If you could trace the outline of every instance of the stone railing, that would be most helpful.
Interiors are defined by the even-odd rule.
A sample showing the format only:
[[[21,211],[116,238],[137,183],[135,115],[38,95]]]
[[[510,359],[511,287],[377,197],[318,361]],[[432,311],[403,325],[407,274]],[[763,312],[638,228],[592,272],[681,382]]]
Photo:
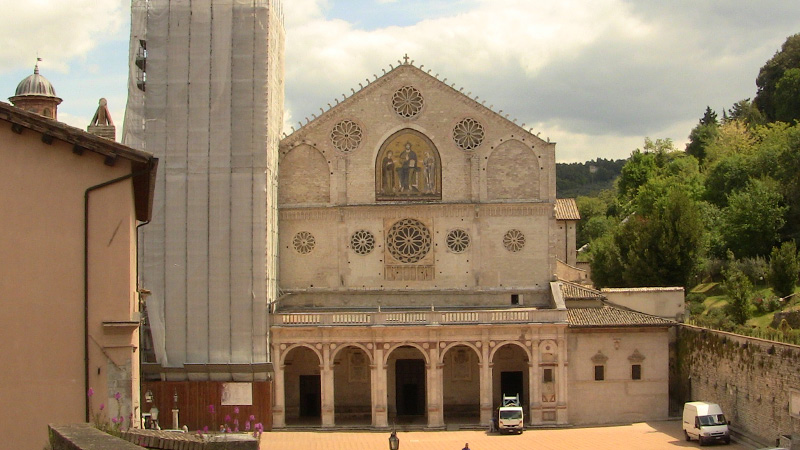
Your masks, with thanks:
[[[567,310],[526,308],[514,309],[488,310],[453,310],[439,311],[435,310],[415,311],[374,311],[366,312],[362,311],[320,312],[278,312],[271,314],[271,326],[351,326],[436,325],[531,323],[566,323],[567,317]]]

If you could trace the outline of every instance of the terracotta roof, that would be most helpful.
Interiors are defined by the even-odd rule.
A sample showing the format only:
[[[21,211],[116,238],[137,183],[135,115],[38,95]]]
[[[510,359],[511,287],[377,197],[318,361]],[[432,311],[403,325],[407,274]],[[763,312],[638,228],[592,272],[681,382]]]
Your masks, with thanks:
[[[604,297],[600,291],[579,284],[562,280],[560,280],[560,286],[564,300],[587,299],[599,299]]]
[[[670,320],[634,311],[606,305],[602,307],[588,308],[568,308],[568,319],[569,327],[574,328],[626,327],[658,327],[671,326],[676,323]]]
[[[84,151],[90,151],[105,156],[108,164],[112,164],[118,158],[130,160],[133,173],[138,173],[133,178],[134,197],[137,221],[147,221],[151,218],[156,173],[158,161],[152,154],[134,149],[112,140],[100,137],[63,123],[16,107],[0,101],[0,119],[12,123],[12,130],[20,134],[26,129],[39,133],[51,139],[57,139],[72,144],[74,152],[79,154]]]
[[[575,199],[571,198],[560,198],[555,200],[555,214],[556,220],[580,220],[580,216]]]

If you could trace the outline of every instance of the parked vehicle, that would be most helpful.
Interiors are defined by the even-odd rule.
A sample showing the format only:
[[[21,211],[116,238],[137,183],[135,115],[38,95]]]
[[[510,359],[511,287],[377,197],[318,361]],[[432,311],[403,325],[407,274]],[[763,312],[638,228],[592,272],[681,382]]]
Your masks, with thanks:
[[[516,433],[521,434],[524,430],[524,416],[523,409],[518,396],[510,396],[504,395],[503,398],[502,404],[498,409],[498,431],[501,433]]]
[[[697,401],[685,403],[683,414],[683,430],[687,441],[697,438],[701,446],[711,442],[723,442],[729,445],[730,441],[729,423],[726,419],[719,405],[714,403]]]

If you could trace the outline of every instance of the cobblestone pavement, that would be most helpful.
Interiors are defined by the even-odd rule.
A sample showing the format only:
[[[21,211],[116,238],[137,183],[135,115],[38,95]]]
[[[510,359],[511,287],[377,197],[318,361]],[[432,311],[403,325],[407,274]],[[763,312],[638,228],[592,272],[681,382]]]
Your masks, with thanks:
[[[586,428],[528,429],[521,435],[498,435],[476,430],[462,431],[397,431],[401,450],[461,450],[467,442],[471,450],[531,450],[576,449],[596,450],[611,449],[638,449],[649,450],[691,448],[700,448],[697,441],[685,442],[679,420],[673,420],[602,427]],[[275,431],[262,434],[261,450],[387,450],[389,432],[353,431],[321,432],[311,431]],[[748,445],[734,442],[728,446],[723,445],[703,447],[710,449],[717,448],[729,450],[753,449]]]

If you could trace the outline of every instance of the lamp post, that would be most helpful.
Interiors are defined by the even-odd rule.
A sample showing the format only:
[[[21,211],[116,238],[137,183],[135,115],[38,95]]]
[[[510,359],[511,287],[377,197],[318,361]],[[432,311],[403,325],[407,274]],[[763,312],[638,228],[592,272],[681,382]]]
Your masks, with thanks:
[[[398,450],[399,448],[399,439],[396,434],[396,431],[392,431],[392,432],[389,438],[389,449],[392,450]]]
[[[178,399],[178,395],[177,390],[174,391],[173,400],[173,406],[172,413],[173,425],[173,429],[179,429],[179,416]]]

